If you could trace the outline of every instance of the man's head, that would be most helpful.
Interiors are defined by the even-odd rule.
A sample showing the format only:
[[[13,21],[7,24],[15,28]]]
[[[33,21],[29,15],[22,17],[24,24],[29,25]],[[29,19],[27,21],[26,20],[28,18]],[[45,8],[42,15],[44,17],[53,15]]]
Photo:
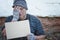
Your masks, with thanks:
[[[14,0],[13,6],[13,10],[17,10],[18,10],[20,19],[22,19],[23,20],[26,16],[26,10],[28,9],[27,6],[26,1],[24,0]],[[15,11],[13,11],[13,12],[14,12]]]

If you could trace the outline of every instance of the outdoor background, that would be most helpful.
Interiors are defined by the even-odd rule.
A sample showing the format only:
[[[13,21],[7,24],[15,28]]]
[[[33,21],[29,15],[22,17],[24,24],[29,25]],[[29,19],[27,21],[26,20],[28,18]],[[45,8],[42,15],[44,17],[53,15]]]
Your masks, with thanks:
[[[60,40],[60,0],[26,0],[27,2],[27,4],[28,8],[27,13],[34,15],[41,21],[43,29],[44,29],[46,36],[46,40]],[[13,15],[13,9],[12,11],[13,7],[12,9],[13,1],[15,0],[0,0],[0,40],[4,39],[5,40],[4,37],[3,38],[1,31],[2,33],[2,29],[4,25],[6,18],[7,17],[11,15]]]
[[[27,13],[28,11],[28,13],[36,16],[36,15],[39,16],[44,16],[42,17],[47,16],[52,16],[50,17],[55,16],[60,16],[60,0],[25,0],[27,1],[28,9]],[[0,16],[8,16],[13,14],[12,12],[13,10],[12,9],[13,1],[15,0],[0,0]]]

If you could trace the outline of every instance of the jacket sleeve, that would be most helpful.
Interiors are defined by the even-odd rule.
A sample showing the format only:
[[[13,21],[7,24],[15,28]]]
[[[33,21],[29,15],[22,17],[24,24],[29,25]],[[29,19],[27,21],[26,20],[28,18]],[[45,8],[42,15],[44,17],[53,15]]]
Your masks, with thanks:
[[[34,20],[36,21],[36,28],[35,29],[36,35],[45,35],[42,25],[39,19]]]
[[[10,22],[12,20],[13,16],[8,16],[7,18],[6,16],[5,24],[7,22]],[[4,24],[2,28],[2,30],[6,27],[4,26],[6,25]]]

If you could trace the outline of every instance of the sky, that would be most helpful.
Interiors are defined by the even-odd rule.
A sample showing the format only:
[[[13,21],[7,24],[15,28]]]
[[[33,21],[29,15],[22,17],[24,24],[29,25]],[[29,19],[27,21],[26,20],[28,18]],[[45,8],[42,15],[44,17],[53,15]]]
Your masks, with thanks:
[[[42,17],[49,16],[60,16],[60,0],[26,0],[28,8],[27,13],[37,16],[44,16]],[[0,0],[0,16],[8,16],[13,14],[13,7],[12,9],[13,1],[15,0]]]

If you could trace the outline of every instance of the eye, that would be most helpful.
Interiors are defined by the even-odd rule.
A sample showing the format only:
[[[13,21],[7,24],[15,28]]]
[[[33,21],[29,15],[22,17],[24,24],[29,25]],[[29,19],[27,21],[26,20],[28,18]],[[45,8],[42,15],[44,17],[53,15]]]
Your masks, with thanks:
[[[23,8],[20,8],[20,10],[23,10]]]

